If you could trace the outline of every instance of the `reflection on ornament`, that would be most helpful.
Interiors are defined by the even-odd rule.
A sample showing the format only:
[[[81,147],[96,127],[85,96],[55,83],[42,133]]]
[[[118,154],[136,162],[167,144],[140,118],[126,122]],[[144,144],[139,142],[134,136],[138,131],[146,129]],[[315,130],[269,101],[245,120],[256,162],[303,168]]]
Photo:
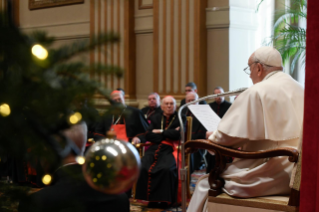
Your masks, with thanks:
[[[1,104],[0,107],[0,112],[1,116],[5,117],[10,115],[11,111],[10,106],[8,104],[4,103],[5,104]]]
[[[48,56],[48,52],[45,48],[38,44],[37,44],[33,46],[31,52],[32,50],[32,54],[38,58],[38,59],[43,60],[47,58]]]
[[[43,184],[48,185],[50,184],[52,179],[51,175],[47,174],[43,176],[42,180]]]
[[[126,191],[131,188],[133,184],[137,181],[139,174],[140,164],[140,160],[138,152],[132,144],[123,141],[110,138],[106,138],[93,144],[87,152],[85,156],[85,163],[83,166],[83,173],[86,180],[91,187],[99,191],[109,194],[118,194]]]
[[[69,122],[72,124],[76,124],[80,121],[82,120],[82,114],[78,112],[76,112],[69,117]]]

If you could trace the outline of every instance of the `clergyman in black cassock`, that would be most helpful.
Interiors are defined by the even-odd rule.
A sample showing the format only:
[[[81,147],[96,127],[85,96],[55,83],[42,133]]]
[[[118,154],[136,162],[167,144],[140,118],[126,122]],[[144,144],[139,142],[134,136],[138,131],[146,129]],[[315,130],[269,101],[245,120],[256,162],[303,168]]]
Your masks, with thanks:
[[[150,122],[150,118],[157,113],[161,112],[160,103],[160,98],[158,94],[154,92],[155,93],[151,93],[148,97],[148,106],[145,107],[141,109],[141,110],[148,122],[149,124]]]
[[[135,108],[128,106],[126,106],[125,110],[128,114],[126,116],[122,116],[117,123],[115,123],[119,117],[120,116],[114,116],[104,117],[102,121],[98,124],[95,130],[95,139],[100,139],[104,136],[106,136],[106,132],[110,130],[112,125],[115,124],[125,124],[127,138],[130,143],[134,137],[137,137],[144,141],[144,134],[149,126],[143,115],[141,111]]]
[[[111,97],[114,103],[121,105],[124,107],[121,113],[117,115],[108,116],[104,117],[98,125],[95,130],[95,139],[99,139],[104,136],[106,136],[106,132],[113,129],[117,135],[120,140],[121,138],[130,142],[137,140],[144,142],[144,134],[148,128],[148,124],[141,111],[138,109],[125,105],[124,97],[122,92],[118,91],[114,91],[111,93]]]
[[[150,146],[145,153],[145,154],[141,161],[142,165],[139,179],[137,183],[136,192],[136,199],[146,200],[152,202],[166,202],[168,205],[177,202],[178,176],[176,159],[173,154],[176,153],[176,147],[172,144],[180,141],[180,124],[178,118],[177,112],[175,112],[176,105],[175,101],[172,97],[168,96],[169,97],[163,98],[162,109],[164,111],[151,117],[151,123],[146,135],[146,140],[151,142],[155,145]],[[166,109],[163,109],[163,105],[166,98],[170,100],[174,101],[174,110],[169,113],[165,113]],[[183,115],[183,124],[187,118]],[[182,161],[178,161],[179,164]]]

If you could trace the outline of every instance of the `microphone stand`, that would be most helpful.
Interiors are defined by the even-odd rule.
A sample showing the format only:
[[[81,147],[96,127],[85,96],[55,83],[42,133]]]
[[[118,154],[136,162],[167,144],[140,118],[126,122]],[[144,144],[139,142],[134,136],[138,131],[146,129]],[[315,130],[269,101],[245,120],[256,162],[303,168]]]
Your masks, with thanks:
[[[185,104],[180,107],[178,113],[178,118],[180,123],[181,143],[181,149],[182,163],[182,167],[180,170],[180,175],[182,183],[182,194],[181,192],[182,198],[182,212],[186,212],[186,196],[187,192],[186,187],[190,185],[186,185],[187,180],[186,182],[187,173],[185,167],[185,150],[184,146],[185,140],[185,131],[181,115],[182,110],[186,107],[195,103],[208,99],[213,99],[219,97],[233,96],[239,94],[247,89],[248,88],[241,88],[236,90],[218,94],[214,94],[203,97],[191,102]]]

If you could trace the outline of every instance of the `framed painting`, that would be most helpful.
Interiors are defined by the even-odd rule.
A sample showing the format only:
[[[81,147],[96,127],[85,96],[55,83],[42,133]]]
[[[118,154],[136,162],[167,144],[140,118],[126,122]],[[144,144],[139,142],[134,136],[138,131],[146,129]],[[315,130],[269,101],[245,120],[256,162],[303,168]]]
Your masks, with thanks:
[[[152,9],[153,7],[153,0],[139,0],[139,9]]]
[[[84,0],[29,0],[29,8],[30,10],[46,8],[53,7],[68,5],[73,4],[77,4],[84,3]]]

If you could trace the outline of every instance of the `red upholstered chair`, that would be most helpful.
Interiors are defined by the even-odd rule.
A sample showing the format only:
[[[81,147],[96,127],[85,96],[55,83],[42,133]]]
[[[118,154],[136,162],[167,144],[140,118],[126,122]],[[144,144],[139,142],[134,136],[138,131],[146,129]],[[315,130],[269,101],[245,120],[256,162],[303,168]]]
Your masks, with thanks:
[[[189,152],[193,149],[206,149],[215,152],[216,160],[215,168],[210,173],[208,177],[210,188],[207,203],[207,211],[216,212],[216,211],[229,212],[259,212],[282,211],[292,212],[293,211],[299,211],[299,195],[301,176],[301,159],[302,133],[301,133],[298,150],[291,148],[280,148],[271,150],[256,152],[245,152],[224,147],[207,140],[201,140],[187,141],[185,144],[186,151]],[[247,199],[232,197],[224,193],[222,193],[223,181],[219,176],[223,171],[225,167],[225,162],[223,156],[227,156],[239,158],[253,159],[266,158],[280,156],[289,156],[289,161],[295,163],[295,165],[293,169],[290,183],[291,191],[290,195],[286,196],[270,196],[251,198],[247,198]]]

